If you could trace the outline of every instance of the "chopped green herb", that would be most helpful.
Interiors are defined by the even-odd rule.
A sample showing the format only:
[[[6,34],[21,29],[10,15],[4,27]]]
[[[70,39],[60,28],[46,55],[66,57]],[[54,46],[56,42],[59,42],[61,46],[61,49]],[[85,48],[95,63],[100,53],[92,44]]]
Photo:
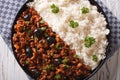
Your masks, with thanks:
[[[56,43],[55,48],[56,49],[62,49],[62,45],[60,46],[59,47]]]
[[[55,8],[56,6],[57,5],[53,4],[52,3],[51,8]]]
[[[36,37],[33,38],[38,41],[39,39]]]
[[[32,32],[31,29],[28,29],[28,33],[31,33]]]
[[[75,28],[79,26],[78,22],[74,22],[76,21],[71,20],[69,25],[71,26],[69,27]]]
[[[42,24],[45,22],[43,19],[39,22]]]
[[[51,52],[50,55],[53,56],[54,54],[54,52]]]
[[[33,35],[29,38],[33,39],[35,37]]]
[[[26,29],[25,25],[23,28],[24,32]]]
[[[52,4],[51,7],[51,11],[54,13],[58,13],[59,11],[59,7],[58,7],[54,4]]]
[[[66,68],[70,68],[70,66],[66,64],[65,67]]]
[[[29,61],[25,61],[25,64],[28,65],[29,65]]]
[[[59,80],[61,77],[61,75],[60,74],[56,74],[55,77],[55,79]]]
[[[86,36],[84,40],[84,43],[85,47],[89,48],[90,46],[91,48],[91,44],[92,45],[96,42],[95,39],[95,38],[87,36]]]
[[[76,54],[72,57],[76,58],[80,57]]]
[[[97,62],[98,61],[98,57],[95,55],[93,55],[92,58],[93,61]]]
[[[59,49],[59,47],[56,43],[55,48],[55,49]]]
[[[43,35],[46,37],[50,36],[46,33]]]
[[[26,21],[27,24],[31,23],[29,22],[31,21]]]
[[[47,30],[46,29],[46,27],[41,27],[40,29],[43,31]]]
[[[89,13],[89,9],[85,7],[82,8],[82,13],[84,14]]]
[[[54,69],[53,64],[49,64],[51,65],[47,65],[47,68],[46,66],[45,70],[49,70],[52,69],[53,70]]]
[[[62,63],[65,64],[69,61],[65,58],[65,59],[62,60]]]

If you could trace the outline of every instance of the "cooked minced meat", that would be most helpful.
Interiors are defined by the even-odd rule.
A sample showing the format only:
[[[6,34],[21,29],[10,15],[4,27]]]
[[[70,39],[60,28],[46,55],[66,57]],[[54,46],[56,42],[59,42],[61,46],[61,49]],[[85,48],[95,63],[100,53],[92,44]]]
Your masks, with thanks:
[[[43,20],[41,16],[38,15],[36,11],[32,8],[28,8],[23,12],[17,20],[15,25],[14,26],[14,32],[15,30],[13,37],[13,43],[15,50],[15,55],[16,55],[19,62],[23,68],[27,70],[31,77],[37,80],[77,80],[82,79],[89,75],[90,73],[91,68],[90,67],[83,64],[82,60],[79,59],[75,52],[75,50],[70,49],[70,48],[59,36],[59,35],[52,31],[52,30],[49,26],[49,24]]]

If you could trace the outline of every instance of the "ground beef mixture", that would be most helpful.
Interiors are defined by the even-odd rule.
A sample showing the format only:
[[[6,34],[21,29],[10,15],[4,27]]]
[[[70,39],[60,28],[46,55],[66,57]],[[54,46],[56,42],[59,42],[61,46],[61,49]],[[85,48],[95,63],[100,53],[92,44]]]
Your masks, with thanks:
[[[30,74],[30,76],[36,80],[81,80],[90,74],[91,67],[90,69],[90,67],[83,64],[82,59],[81,61],[75,53],[75,50],[70,49],[69,45],[66,44],[59,36],[59,35],[52,31],[52,30],[47,23],[47,22],[44,21],[41,16],[38,15],[36,11],[32,8],[27,8],[20,16],[17,20],[15,25],[14,26],[13,42],[13,45],[15,49],[15,55],[16,55],[19,62],[22,67],[27,69],[27,70]]]

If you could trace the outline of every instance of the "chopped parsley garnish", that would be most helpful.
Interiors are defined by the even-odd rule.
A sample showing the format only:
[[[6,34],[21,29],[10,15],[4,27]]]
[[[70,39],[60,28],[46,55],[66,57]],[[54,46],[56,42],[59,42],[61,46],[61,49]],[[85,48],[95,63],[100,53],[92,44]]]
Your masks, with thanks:
[[[60,74],[56,74],[55,77],[56,80],[58,80],[62,77],[61,76]]]
[[[98,61],[98,57],[95,55],[93,55],[92,58],[93,61],[97,62]]]
[[[26,29],[25,25],[23,28],[24,32]]]
[[[59,50],[57,49],[62,49],[62,45],[57,45],[56,43],[55,48],[55,49]]]
[[[62,63],[65,64],[69,61],[65,58],[65,59],[62,60]]]
[[[84,14],[89,13],[89,9],[85,7],[83,7],[82,10],[82,14]]]
[[[46,27],[41,27],[40,29],[43,31],[47,30],[46,29]]]
[[[50,36],[46,33],[43,35],[46,37]]]
[[[54,4],[53,4],[50,6],[51,8],[52,13],[58,13],[59,11],[59,7],[58,7]]]
[[[33,35],[29,38],[33,39],[35,37]]]
[[[31,33],[33,31],[30,29],[28,29],[28,33]]]
[[[51,70],[52,69],[53,70],[54,69],[53,64],[49,64],[51,65],[46,65],[48,66],[44,69],[47,70]]]
[[[85,47],[89,48],[90,47],[96,42],[95,39],[95,38],[87,36],[86,36],[84,40],[84,43]]]
[[[66,69],[70,68],[70,66],[66,64],[65,63],[65,67]]]
[[[79,26],[78,22],[74,22],[76,21],[71,20],[69,25],[71,26],[69,27],[75,28]]]
[[[54,54],[54,52],[51,52],[50,55],[53,56]]]
[[[26,21],[26,24],[29,24],[30,22],[31,21]]]
[[[39,40],[38,37],[35,36],[34,39],[38,41]]]
[[[72,57],[76,58],[80,57],[76,54]]]
[[[29,65],[29,61],[25,61],[25,64],[28,65]]]
[[[42,24],[45,22],[43,19],[39,22]]]
[[[55,49],[59,49],[59,46],[57,45],[55,45]]]

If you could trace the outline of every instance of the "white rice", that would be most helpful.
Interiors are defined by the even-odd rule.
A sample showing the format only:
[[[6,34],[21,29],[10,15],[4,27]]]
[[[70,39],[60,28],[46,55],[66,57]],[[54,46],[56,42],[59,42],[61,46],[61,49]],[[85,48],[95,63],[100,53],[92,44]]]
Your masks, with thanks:
[[[106,36],[107,35],[109,34],[109,30],[106,27],[107,24],[103,15],[97,11],[97,7],[90,4],[91,3],[87,0],[34,0],[34,2],[28,3],[29,6],[35,8],[35,9],[43,18],[49,25],[52,29],[54,31],[58,34],[61,38],[62,39],[69,45],[71,49],[75,49],[77,55],[79,55],[79,58],[83,60],[84,64],[87,65],[91,66],[92,69],[96,68],[96,67],[100,61],[101,60],[105,58],[105,55],[106,47],[108,44]],[[84,44],[84,39],[86,36],[90,36],[95,38],[96,42],[89,48],[86,48]],[[55,14],[51,12],[51,8],[50,7],[53,3],[57,5],[58,6],[60,10],[59,13]],[[78,21],[79,25],[77,28],[71,28],[69,25],[70,20]],[[85,14],[82,14],[81,10],[84,6],[85,7],[89,8],[89,13]],[[98,61],[96,62],[92,60],[92,56],[95,55],[98,57]]]

